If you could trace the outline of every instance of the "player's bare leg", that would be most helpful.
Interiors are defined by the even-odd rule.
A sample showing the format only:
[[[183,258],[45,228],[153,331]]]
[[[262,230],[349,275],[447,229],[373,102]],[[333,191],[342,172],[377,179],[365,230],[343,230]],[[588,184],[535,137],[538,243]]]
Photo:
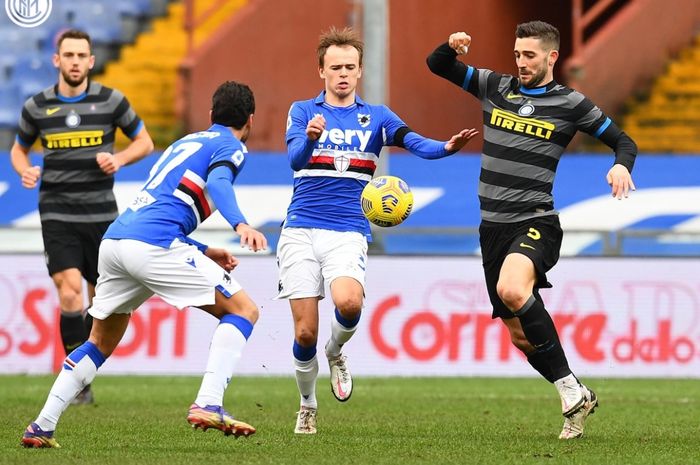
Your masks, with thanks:
[[[325,346],[325,350],[329,365],[331,389],[336,399],[343,402],[349,399],[353,390],[353,383],[346,356],[342,354],[342,347],[355,334],[360,318],[363,302],[363,294],[364,290],[361,284],[353,278],[347,277],[338,277],[331,284],[331,290],[333,301],[336,306],[331,325],[331,336]]]

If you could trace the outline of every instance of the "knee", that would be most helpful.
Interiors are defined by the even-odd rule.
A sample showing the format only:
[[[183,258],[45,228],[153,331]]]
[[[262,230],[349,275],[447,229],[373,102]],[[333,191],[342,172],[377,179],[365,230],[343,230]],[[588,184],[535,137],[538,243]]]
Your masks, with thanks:
[[[520,287],[507,282],[499,281],[497,285],[497,293],[502,302],[512,311],[514,312],[520,309],[527,301],[531,293]]]
[[[259,309],[255,306],[250,306],[252,307],[242,309],[239,313],[239,315],[245,318],[249,321],[254,325],[257,321],[259,317]]]
[[[362,297],[348,296],[337,300],[334,304],[343,317],[348,318],[354,318],[361,312],[363,304]]]
[[[316,346],[317,342],[318,332],[317,328],[314,328],[308,325],[297,325],[297,327],[295,330],[295,339],[300,346],[305,347],[309,347]]]
[[[60,303],[64,310],[82,309],[83,304],[82,299],[82,290],[79,288],[77,288],[69,283],[63,283],[58,287],[58,291]]]

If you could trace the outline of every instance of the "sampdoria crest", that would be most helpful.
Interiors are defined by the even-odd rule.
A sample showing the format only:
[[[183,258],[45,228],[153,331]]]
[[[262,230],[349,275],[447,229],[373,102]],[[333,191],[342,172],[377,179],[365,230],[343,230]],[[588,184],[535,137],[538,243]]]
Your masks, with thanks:
[[[370,114],[364,114],[358,113],[357,115],[358,123],[359,123],[361,127],[366,128],[370,123]]]

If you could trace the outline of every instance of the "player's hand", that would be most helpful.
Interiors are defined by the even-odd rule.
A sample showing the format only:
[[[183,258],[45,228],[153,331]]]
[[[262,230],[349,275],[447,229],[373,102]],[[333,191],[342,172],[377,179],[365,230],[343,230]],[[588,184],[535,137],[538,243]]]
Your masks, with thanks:
[[[239,223],[236,228],[236,233],[240,235],[240,239],[241,247],[246,247],[255,252],[266,249],[267,247],[267,240],[263,234],[244,223]]]
[[[606,176],[608,184],[612,187],[612,196],[620,200],[623,198],[628,198],[630,190],[634,191],[636,188],[632,180],[631,174],[626,167],[620,164],[615,164],[609,171]]]
[[[228,251],[228,250],[220,248],[212,248],[210,247],[206,249],[205,254],[208,258],[212,259],[215,262],[226,271],[230,272],[239,264],[239,260]]]
[[[456,51],[458,55],[465,55],[468,53],[468,49],[472,41],[471,36],[463,32],[457,32],[450,35],[448,41],[449,46]]]
[[[36,186],[41,174],[41,168],[38,166],[30,166],[25,169],[22,173],[21,180],[23,187],[30,189],[36,187]]]
[[[309,139],[314,140],[318,140],[322,134],[325,129],[326,121],[322,114],[316,114],[308,123],[306,129],[306,134]]]
[[[118,171],[121,166],[121,164],[117,158],[117,157],[110,153],[106,152],[99,152],[96,156],[96,160],[100,168],[105,174],[109,175],[113,175]]]
[[[451,137],[451,138],[445,145],[445,150],[450,151],[458,151],[462,148],[474,137],[480,132],[474,128],[469,129],[465,129],[461,131],[457,134]]]

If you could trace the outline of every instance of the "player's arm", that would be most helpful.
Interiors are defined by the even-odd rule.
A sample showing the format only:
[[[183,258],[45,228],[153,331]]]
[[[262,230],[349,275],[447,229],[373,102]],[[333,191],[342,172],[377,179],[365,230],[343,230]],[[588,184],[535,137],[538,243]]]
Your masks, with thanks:
[[[41,170],[39,166],[32,166],[29,154],[32,146],[38,135],[38,130],[27,108],[27,104],[32,104],[31,98],[23,107],[19,122],[19,129],[14,143],[10,152],[12,166],[21,178],[23,187],[28,188],[34,188],[40,178]]]
[[[450,138],[447,142],[434,140],[421,135],[404,126],[397,131],[394,136],[394,145],[404,148],[421,158],[428,159],[439,159],[453,154],[457,152],[467,144],[478,132],[476,129],[465,129]]]
[[[288,160],[292,169],[296,171],[301,170],[309,161],[313,153],[316,142],[321,136],[325,128],[326,121],[322,115],[317,114],[307,122],[303,111],[298,106],[293,104],[290,109],[288,116],[287,142],[288,154]]]
[[[606,179],[611,188],[612,196],[618,199],[629,196],[629,190],[636,190],[631,174],[637,154],[637,147],[634,141],[612,121],[608,119],[610,122],[607,128],[600,134],[599,139],[614,150],[615,154],[615,162],[613,166],[606,175]]]
[[[121,92],[116,89],[112,89],[111,99],[115,99],[118,103],[113,114],[113,121],[115,125],[120,128],[125,135],[131,139],[130,144],[122,151],[112,154],[105,152],[101,152],[97,154],[97,162],[101,170],[106,174],[111,175],[115,173],[123,166],[134,163],[142,159],[153,151],[154,145],[144,123],[132,107],[127,99]]]
[[[606,179],[611,188],[612,196],[618,199],[628,196],[630,190],[634,191],[636,189],[631,176],[637,153],[637,147],[633,140],[596,106],[589,99],[585,98],[577,105],[576,110],[582,115],[577,122],[577,127],[609,146],[615,153],[615,161],[613,166],[606,175]]]
[[[382,107],[383,126],[387,139],[389,145],[397,146],[406,149],[415,155],[425,159],[439,159],[453,154],[460,150],[466,143],[479,132],[474,129],[465,129],[450,138],[447,142],[434,140],[423,136],[413,131],[390,109],[386,106]]]
[[[468,84],[467,79],[470,75],[468,66],[457,60],[457,54],[466,54],[472,38],[464,32],[458,32],[450,35],[448,42],[442,44],[438,47],[428,56],[427,61],[428,67],[433,73],[444,78],[457,85],[466,89]]]
[[[110,175],[115,173],[123,166],[134,163],[142,159],[154,150],[154,144],[142,120],[137,127],[137,132],[132,136],[130,144],[124,149],[113,154],[106,152],[97,152],[96,159],[101,170],[106,174]]]
[[[267,248],[267,241],[264,235],[248,225],[244,216],[240,210],[237,204],[235,193],[232,186],[235,176],[236,169],[233,167],[233,163],[216,165],[209,173],[207,179],[206,186],[210,196],[221,214],[241,238],[241,247],[248,246],[251,250],[256,251]]]
[[[31,147],[22,145],[16,140],[11,149],[10,153],[12,166],[21,178],[22,186],[30,189],[36,187],[41,174],[41,168],[38,166],[32,166],[29,155]]]

